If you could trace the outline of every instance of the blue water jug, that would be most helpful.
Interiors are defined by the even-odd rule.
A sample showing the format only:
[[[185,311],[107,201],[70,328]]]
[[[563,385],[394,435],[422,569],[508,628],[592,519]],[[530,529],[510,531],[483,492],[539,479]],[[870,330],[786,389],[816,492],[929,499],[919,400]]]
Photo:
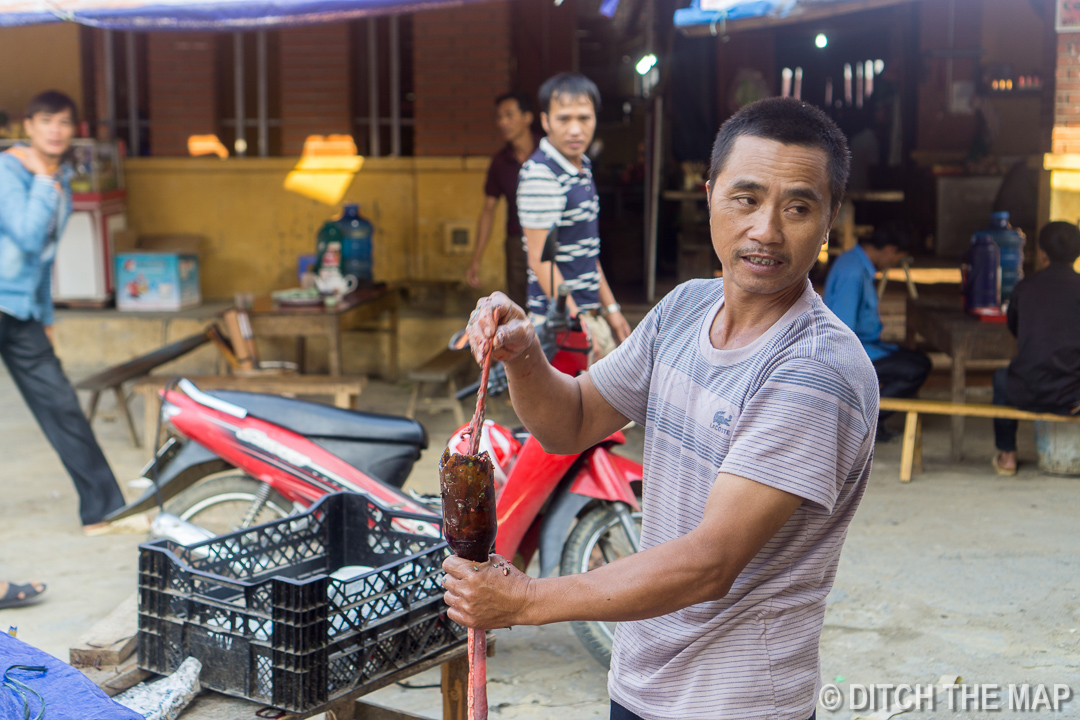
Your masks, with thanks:
[[[992,235],[987,232],[978,232],[974,235],[962,268],[964,308],[967,312],[973,314],[981,314],[989,312],[1000,312],[1001,300],[1001,270],[1000,251]]]
[[[342,216],[336,223],[342,234],[343,274],[355,276],[360,283],[371,282],[373,278],[372,247],[373,225],[359,214],[360,205],[354,203],[344,204]]]
[[[1009,212],[1004,211],[991,213],[991,227],[979,232],[989,234],[997,245],[1000,253],[1001,277],[1001,300],[1003,304],[1008,301],[1016,284],[1023,278],[1023,266],[1025,237],[1021,231],[1012,227],[1009,223]]]

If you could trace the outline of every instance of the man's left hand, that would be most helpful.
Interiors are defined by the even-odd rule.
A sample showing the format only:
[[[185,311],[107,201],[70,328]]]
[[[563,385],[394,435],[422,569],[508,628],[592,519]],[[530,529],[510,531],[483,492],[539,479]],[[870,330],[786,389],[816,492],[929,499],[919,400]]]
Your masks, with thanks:
[[[617,343],[621,344],[631,335],[631,329],[628,322],[621,312],[613,312],[605,315],[605,318],[611,329]]]
[[[486,630],[509,627],[515,624],[525,624],[524,613],[532,580],[499,555],[491,555],[488,563],[476,563],[453,555],[444,560],[443,568],[447,574],[443,582],[445,590],[444,599],[449,607],[448,616],[462,626]]]
[[[53,326],[51,325],[42,327],[46,336],[50,344],[54,344],[54,339]]]

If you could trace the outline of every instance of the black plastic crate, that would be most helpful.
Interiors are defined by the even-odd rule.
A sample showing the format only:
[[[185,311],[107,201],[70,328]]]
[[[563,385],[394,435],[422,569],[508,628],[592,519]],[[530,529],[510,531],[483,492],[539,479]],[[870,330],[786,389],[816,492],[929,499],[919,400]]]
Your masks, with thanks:
[[[338,493],[325,497],[307,512],[185,547],[164,539],[140,545],[138,666],[162,674],[173,672],[188,655],[203,663],[202,686],[290,711],[309,711],[465,640],[466,630],[447,618],[441,583],[441,562],[450,552],[441,538],[416,533],[418,522],[437,532],[430,518],[389,510],[360,494]],[[346,580],[330,576],[355,566],[373,567]]]

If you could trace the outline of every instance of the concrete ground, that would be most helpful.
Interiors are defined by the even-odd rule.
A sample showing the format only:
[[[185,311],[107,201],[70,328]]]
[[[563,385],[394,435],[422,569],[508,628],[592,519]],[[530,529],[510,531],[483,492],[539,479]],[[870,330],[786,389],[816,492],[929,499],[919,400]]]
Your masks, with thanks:
[[[1080,692],[1080,479],[1041,476],[1035,469],[1031,424],[1021,423],[1020,475],[1001,479],[990,468],[991,441],[989,421],[968,420],[964,463],[950,462],[947,418],[926,419],[925,472],[908,484],[898,483],[899,439],[879,446],[874,471],[864,501],[852,525],[828,607],[821,646],[822,677],[847,692],[852,683],[934,683],[943,675],[959,675],[965,683],[1062,683]],[[0,626],[18,625],[20,638],[63,659],[78,636],[135,590],[139,536],[85,537],[81,534],[72,485],[7,377],[0,368],[0,490],[0,579],[41,579],[50,585],[43,602],[25,608],[0,611]],[[489,662],[490,702],[494,717],[580,719],[607,716],[606,673],[589,658],[566,625],[499,632],[497,656]],[[436,719],[442,711],[434,670],[370,696],[372,700]],[[138,476],[144,453],[130,447],[122,424],[107,418],[95,423],[95,430],[120,480]],[[375,382],[365,392],[361,405],[384,412],[403,412],[407,388]],[[941,694],[935,710],[907,714],[904,718],[1002,718],[1031,716],[1006,712],[950,712]],[[428,492],[436,485],[437,450],[432,449],[415,468],[409,484]],[[454,428],[449,414],[421,415],[436,447]],[[861,714],[845,707],[833,713],[819,707],[819,719],[847,720]],[[512,411],[497,399],[488,414],[501,421],[512,417]],[[1080,717],[1080,701],[1073,699],[1055,717]],[[632,430],[627,454],[640,454],[641,430]]]

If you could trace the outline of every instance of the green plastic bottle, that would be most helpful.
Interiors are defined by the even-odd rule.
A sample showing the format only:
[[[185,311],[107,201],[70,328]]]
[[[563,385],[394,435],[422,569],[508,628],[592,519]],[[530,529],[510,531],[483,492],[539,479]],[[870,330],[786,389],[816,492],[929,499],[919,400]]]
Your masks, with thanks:
[[[313,273],[318,274],[325,269],[330,270],[335,269],[340,272],[342,268],[342,254],[343,238],[342,233],[335,221],[331,220],[324,223],[317,236],[316,261]]]

